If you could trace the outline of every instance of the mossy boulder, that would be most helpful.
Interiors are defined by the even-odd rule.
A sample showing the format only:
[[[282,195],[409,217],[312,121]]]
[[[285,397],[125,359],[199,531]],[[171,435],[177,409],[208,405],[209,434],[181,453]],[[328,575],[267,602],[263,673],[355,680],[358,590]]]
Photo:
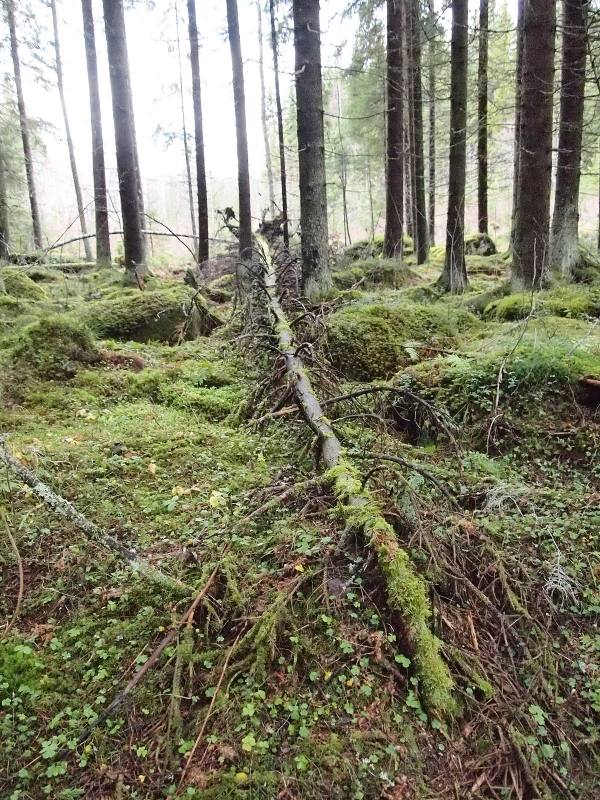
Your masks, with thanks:
[[[6,268],[1,271],[0,280],[4,287],[5,293],[19,300],[24,300],[37,301],[44,300],[46,296],[44,289],[36,284],[22,269],[14,268]]]
[[[465,254],[472,256],[491,256],[497,254],[497,249],[495,244],[491,237],[485,233],[476,233],[465,238]]]
[[[124,289],[105,299],[89,302],[85,316],[86,322],[99,338],[110,338],[142,342],[157,341],[175,343],[183,337],[187,340],[194,339],[201,335],[208,335],[223,322],[214,312],[209,309],[205,301],[187,286],[172,282],[157,290],[141,292],[137,289]]]
[[[406,302],[386,303],[365,303],[348,306],[332,315],[327,324],[328,343],[332,363],[350,379],[369,380],[386,377],[396,372],[398,368],[415,360],[417,347],[425,343],[436,348],[452,346],[461,332],[478,324],[476,318],[468,312],[439,305],[424,305]]]
[[[89,364],[100,360],[92,334],[83,323],[70,317],[57,315],[42,318],[24,328],[19,335],[19,340],[13,349],[12,356],[14,364],[20,368],[32,370],[41,377],[51,379],[61,379],[73,377],[82,364]]]
[[[500,321],[517,321],[528,316],[534,307],[536,312],[566,318],[600,317],[600,287],[586,287],[578,285],[570,285],[536,293],[527,293],[513,294],[489,304],[486,308],[484,314],[488,318],[495,318]]]
[[[201,291],[204,296],[216,303],[223,303],[231,301],[234,296],[236,288],[236,277],[232,274],[225,274],[215,279],[204,286]]]
[[[416,275],[398,260],[378,258],[373,258],[355,261],[351,266],[334,271],[333,276],[334,284],[338,289],[347,290],[361,281],[361,288],[367,289],[384,286],[392,288],[401,288],[412,285],[417,281]]]
[[[372,238],[364,239],[352,244],[343,251],[344,256],[353,261],[357,260],[377,258],[382,256],[383,252],[384,237],[381,235],[377,235]],[[412,238],[404,235],[403,240],[404,247],[403,248],[404,255],[408,255],[414,253],[414,243]]]

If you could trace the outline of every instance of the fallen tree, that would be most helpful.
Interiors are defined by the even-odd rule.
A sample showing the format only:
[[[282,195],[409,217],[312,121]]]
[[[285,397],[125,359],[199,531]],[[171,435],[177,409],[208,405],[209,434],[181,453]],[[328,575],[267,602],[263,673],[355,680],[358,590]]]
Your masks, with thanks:
[[[424,702],[431,711],[441,716],[451,713],[455,707],[452,692],[453,683],[448,669],[440,654],[440,642],[432,633],[428,624],[431,613],[426,583],[414,570],[407,553],[399,544],[392,526],[383,518],[379,505],[368,490],[364,489],[359,474],[346,458],[342,447],[313,390],[310,379],[294,341],[292,330],[278,297],[276,269],[266,244],[259,242],[259,250],[266,269],[265,284],[268,305],[279,350],[284,360],[291,391],[306,422],[316,435],[320,459],[326,468],[325,479],[331,486],[347,522],[349,528],[362,531],[375,552],[386,583],[387,602],[390,609],[401,613],[405,623],[411,656],[419,679]]]

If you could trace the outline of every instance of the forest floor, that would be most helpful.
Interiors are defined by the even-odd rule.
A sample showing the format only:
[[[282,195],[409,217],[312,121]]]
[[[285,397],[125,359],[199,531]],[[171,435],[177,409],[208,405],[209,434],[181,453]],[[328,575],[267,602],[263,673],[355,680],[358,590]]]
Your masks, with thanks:
[[[0,536],[1,614],[7,620],[0,642],[0,798],[196,798],[410,800],[480,798],[600,798],[600,419],[600,288],[594,285],[557,288],[537,296],[501,296],[508,270],[502,257],[468,258],[472,291],[459,298],[439,298],[432,287],[442,263],[437,251],[428,267],[398,267],[377,259],[340,264],[337,295],[313,317],[287,304],[316,389],[322,400],[370,387],[396,387],[329,404],[326,411],[347,453],[428,587],[432,626],[454,681],[455,711],[443,717],[425,706],[401,617],[387,608],[384,576],[361,532],[347,529],[342,511],[320,475],[312,434],[294,408],[276,349],[266,326],[252,338],[234,314],[227,290],[210,308],[214,319],[227,322],[209,335],[174,345],[107,337],[109,312],[123,294],[116,271],[63,273],[50,266],[5,270],[6,295],[0,295],[0,430],[12,455],[91,521],[156,567],[194,590],[209,586],[190,623],[176,626],[192,597],[148,580],[52,510],[0,462],[0,494],[7,525]],[[142,667],[173,625],[178,633],[122,704],[78,746],[76,740]],[[145,294],[180,290],[152,279]],[[413,467],[366,455],[373,452],[399,458]]]

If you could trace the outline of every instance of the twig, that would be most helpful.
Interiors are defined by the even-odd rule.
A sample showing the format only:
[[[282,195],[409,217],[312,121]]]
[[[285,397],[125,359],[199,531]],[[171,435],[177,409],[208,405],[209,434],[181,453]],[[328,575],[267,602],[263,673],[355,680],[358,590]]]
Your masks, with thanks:
[[[11,619],[8,625],[0,636],[0,639],[5,638],[12,628],[18,616],[22,602],[24,590],[24,576],[22,560],[15,540],[11,533],[8,521],[2,507],[0,507],[0,516],[4,524],[5,530],[16,558],[18,566],[19,576],[19,590],[17,602]]]

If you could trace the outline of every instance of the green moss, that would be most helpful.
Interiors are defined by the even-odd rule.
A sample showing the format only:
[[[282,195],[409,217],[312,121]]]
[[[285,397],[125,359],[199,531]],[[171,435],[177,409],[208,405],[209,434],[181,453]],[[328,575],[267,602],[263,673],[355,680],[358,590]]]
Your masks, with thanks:
[[[202,288],[202,294],[214,302],[221,303],[229,302],[233,299],[236,289],[236,277],[232,274],[225,274],[211,281]]]
[[[195,294],[191,289],[180,283],[166,283],[160,290],[141,292],[137,289],[127,289],[116,292],[110,297],[87,304],[84,318],[90,327],[99,337],[146,342],[150,341],[177,342],[186,323],[187,315],[191,313],[191,320],[186,324],[185,339],[192,339],[200,335],[208,335],[222,322],[197,295],[192,308],[191,301]]]
[[[405,347],[408,343],[425,342],[438,346],[448,346],[455,342],[460,332],[476,324],[476,317],[465,311],[447,308],[442,305],[426,305],[404,302],[395,302],[390,304],[376,303],[356,304],[343,308],[331,316],[327,324],[328,342],[332,361],[347,377],[362,380],[370,380],[391,375],[401,366],[410,363],[411,357]]]
[[[24,328],[20,335],[18,344],[12,350],[13,363],[21,368],[31,369],[41,377],[53,379],[69,378],[73,377],[82,364],[97,360],[97,352],[92,335],[87,327],[78,321],[67,316],[52,316],[40,319]]]
[[[375,235],[373,238],[365,239],[356,242],[345,249],[343,255],[351,260],[369,259],[381,257],[383,253],[383,249],[384,239],[383,235]],[[412,254],[414,251],[414,243],[411,237],[404,235],[404,255]]]
[[[465,238],[465,254],[473,256],[477,255],[487,257],[497,254],[497,249],[495,244],[491,237],[485,233],[479,233],[470,235]]]
[[[485,310],[485,316],[489,318],[495,318],[501,321],[515,321],[526,318],[534,308],[537,313],[569,318],[600,317],[600,287],[588,287],[576,285],[563,286],[533,294],[529,293],[515,294],[489,304]]]
[[[5,292],[16,299],[38,301],[45,299],[46,295],[42,287],[38,286],[22,269],[16,268],[6,268],[2,270],[1,278],[4,284]]]

